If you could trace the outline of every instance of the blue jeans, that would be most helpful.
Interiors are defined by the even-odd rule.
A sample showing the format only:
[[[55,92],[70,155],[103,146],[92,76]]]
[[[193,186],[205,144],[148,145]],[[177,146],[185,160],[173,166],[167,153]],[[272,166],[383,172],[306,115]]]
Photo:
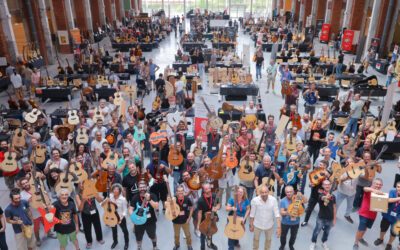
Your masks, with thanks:
[[[387,87],[391,84],[393,80],[393,76],[388,76],[386,83],[386,87]]]
[[[332,226],[332,220],[317,218],[316,225],[313,232],[312,237],[312,242],[315,243],[317,242],[317,238],[320,231],[322,230],[324,231],[323,234],[322,239],[321,239],[323,243],[327,241],[329,234],[329,232]]]
[[[260,80],[262,75],[261,72],[261,68],[263,67],[259,66],[256,65],[256,79],[260,78]]]
[[[239,240],[229,239],[228,240],[228,250],[234,250],[235,244],[236,246],[239,242]]]
[[[337,193],[336,191],[336,205],[338,209],[339,207],[344,200],[346,200],[346,209],[345,216],[350,216],[353,205],[354,200],[355,196],[356,195],[350,195],[352,196],[346,195],[344,194],[338,191]]]
[[[174,181],[173,185],[174,189],[174,193],[176,190],[177,186],[178,186],[181,179],[181,172],[176,170],[174,170],[172,174]]]
[[[358,118],[350,118],[348,125],[346,129],[345,134],[350,134],[350,132],[354,134],[355,135],[356,135],[358,127]]]
[[[337,75],[341,75],[342,73],[342,64],[340,63],[339,62],[336,66],[336,73]]]

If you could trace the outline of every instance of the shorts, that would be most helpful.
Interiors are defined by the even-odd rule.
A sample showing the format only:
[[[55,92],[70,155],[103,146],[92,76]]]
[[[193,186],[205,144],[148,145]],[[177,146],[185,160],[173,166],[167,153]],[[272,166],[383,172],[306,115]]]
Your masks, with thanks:
[[[35,248],[36,246],[36,240],[32,233],[32,235],[31,238],[25,238],[24,233],[22,232],[20,233],[15,234],[16,248],[17,250],[29,248]],[[32,232],[33,234],[33,231]]]
[[[370,219],[362,216],[360,214],[359,216],[359,222],[358,231],[366,231],[367,228],[371,229],[374,223],[374,219]]]
[[[156,223],[154,222],[150,222],[152,223],[147,223],[143,225],[135,225],[135,232],[134,232],[136,239],[136,241],[141,242],[143,238],[144,233],[145,231],[150,239],[155,239],[156,237]]]
[[[153,184],[150,189],[150,192],[155,194],[158,199],[164,202],[167,200],[168,190],[165,182],[161,183]]]
[[[392,223],[385,218],[383,216],[380,224],[380,232],[382,232],[386,233],[390,226],[391,228],[393,227],[393,223]],[[390,230],[390,232],[391,236],[396,237],[396,236],[393,232],[393,230]]]
[[[155,75],[150,75],[150,81],[155,81],[156,79]]]
[[[60,246],[60,247],[65,248],[68,244],[68,237],[70,241],[73,242],[78,239],[77,238],[76,231],[73,232],[68,234],[62,234],[57,232],[57,239],[59,240]]]

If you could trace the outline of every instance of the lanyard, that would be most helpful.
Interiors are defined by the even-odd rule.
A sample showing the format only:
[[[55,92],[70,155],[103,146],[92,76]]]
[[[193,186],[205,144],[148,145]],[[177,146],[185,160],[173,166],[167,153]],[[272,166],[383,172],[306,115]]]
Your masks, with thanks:
[[[143,208],[147,208],[148,203],[146,199],[146,202],[144,202],[145,200],[144,196],[143,199],[140,195],[141,203],[141,204]]]
[[[181,199],[178,198],[178,203],[180,207],[183,207],[184,199],[185,198]]]
[[[241,202],[237,204],[237,206],[240,212],[242,213],[243,209],[243,205],[242,207],[243,201],[241,201]]]
[[[212,194],[210,198],[210,203],[208,200],[205,196],[204,194],[203,196],[204,200],[206,201],[207,205],[210,210],[212,209],[213,201]]]

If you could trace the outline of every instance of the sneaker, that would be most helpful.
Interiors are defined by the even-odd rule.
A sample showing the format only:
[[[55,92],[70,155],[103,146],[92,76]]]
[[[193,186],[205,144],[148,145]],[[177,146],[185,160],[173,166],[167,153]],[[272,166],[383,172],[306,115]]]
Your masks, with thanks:
[[[344,217],[349,223],[353,224],[354,223],[351,217],[349,216],[344,216]]]
[[[92,244],[91,243],[87,243],[86,245],[86,249],[91,249],[92,248]]]
[[[179,246],[174,246],[173,250],[179,250]]]
[[[391,250],[392,249],[392,245],[391,244],[387,244],[385,248],[385,250]]]
[[[329,248],[326,242],[324,242],[323,241],[322,246],[324,250],[329,250]]]
[[[311,250],[315,250],[316,244],[315,243],[311,243],[309,250],[310,249]]]
[[[363,239],[363,238],[358,241],[363,245],[368,247],[369,244]]]
[[[377,238],[374,242],[374,245],[377,246],[383,243],[383,240],[382,240],[378,238],[378,240]]]
[[[57,237],[55,233],[51,231],[47,234],[48,239],[49,238],[56,239]]]
[[[358,250],[359,248],[358,244],[354,244],[353,246],[353,250]]]
[[[41,241],[39,240],[36,241],[36,246],[39,247],[41,246]]]
[[[97,242],[101,245],[102,245],[106,242],[103,240],[102,240]]]
[[[305,221],[301,223],[302,228],[303,227],[308,225],[308,222]]]

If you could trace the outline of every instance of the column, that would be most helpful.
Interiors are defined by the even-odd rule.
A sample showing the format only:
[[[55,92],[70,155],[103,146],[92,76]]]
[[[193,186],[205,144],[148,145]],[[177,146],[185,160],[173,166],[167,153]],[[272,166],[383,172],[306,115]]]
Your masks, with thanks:
[[[8,6],[7,1],[0,1],[0,17],[2,28],[5,38],[8,49],[9,54],[11,58],[11,63],[15,63],[16,62],[19,55],[16,43],[16,41],[11,21],[11,14],[10,14]]]
[[[316,24],[317,14],[318,4],[319,6],[319,1],[317,0],[312,0],[311,17],[311,24],[315,29]],[[304,6],[304,3],[303,4]]]
[[[280,11],[281,5],[280,7],[281,0],[276,0],[276,4],[277,14],[280,15]]]
[[[139,5],[138,0],[135,0],[135,14],[138,15],[139,11]]]
[[[38,2],[40,19],[43,32],[47,57],[47,63],[50,64],[54,64],[54,53],[50,30],[48,20],[46,9],[46,7],[45,0],[37,0]]]
[[[385,20],[382,37],[381,40],[381,44],[379,48],[379,52],[380,56],[384,56],[383,55],[386,51],[386,41],[387,39],[391,21],[392,14],[391,16],[391,14],[395,6],[394,0],[389,0],[389,5],[387,9]],[[393,22],[395,22],[395,19],[393,19],[392,18]]]
[[[209,10],[208,0],[206,0],[206,9]]]
[[[325,19],[324,23],[331,23],[332,11],[332,0],[328,0],[326,7]]]
[[[86,28],[88,32],[90,40],[93,42],[94,41],[93,32],[93,26],[92,15],[90,3],[90,0],[83,0],[84,2],[85,14],[86,24]]]
[[[112,21],[116,21],[117,20],[116,7],[115,0],[111,0],[111,9]]]
[[[291,10],[292,22],[296,21],[294,20],[296,12],[296,4],[297,0],[292,0],[291,3]]]
[[[381,7],[382,1],[376,0],[375,0],[373,6],[371,17],[367,37],[366,43],[365,41],[364,55],[366,55],[370,46],[371,40],[371,39],[375,37],[377,27],[379,20],[380,9]]]
[[[301,0],[300,5],[299,17],[298,22],[299,25],[298,26],[299,31],[301,31],[305,25],[304,24],[304,23],[303,19],[304,21],[305,7],[304,0]]]
[[[30,27],[32,37],[33,41],[34,42],[36,47],[39,47],[38,35],[35,24],[33,13],[33,7],[30,0],[25,0],[27,10],[28,14],[29,27]]]
[[[165,12],[164,5],[164,0],[162,0],[162,4],[161,7]]]
[[[391,24],[390,30],[386,44],[387,47],[391,47],[390,46],[393,40],[395,27],[396,27],[396,22],[398,19],[400,7],[400,3],[398,0],[394,11],[393,18]]]
[[[104,25],[106,24],[106,20],[105,7],[104,0],[98,0],[99,8],[100,25]]]
[[[250,16],[252,16],[253,4],[253,0],[250,0]]]
[[[124,0],[117,0],[119,1],[120,13],[120,17],[121,21],[126,15],[125,14],[125,9],[124,4],[125,6]]]
[[[75,28],[73,15],[72,11],[71,0],[64,0],[65,9],[65,13],[67,18],[68,26],[69,29],[71,29]],[[56,11],[55,13],[57,13]]]
[[[350,26],[350,22],[351,16],[354,0],[347,0],[346,4],[346,8],[344,14],[343,23],[342,28],[349,28]]]
[[[183,0],[183,5],[184,3],[183,7],[184,17],[186,14],[186,0]],[[185,34],[186,32],[186,17],[183,21],[182,26],[183,24],[183,30]]]

